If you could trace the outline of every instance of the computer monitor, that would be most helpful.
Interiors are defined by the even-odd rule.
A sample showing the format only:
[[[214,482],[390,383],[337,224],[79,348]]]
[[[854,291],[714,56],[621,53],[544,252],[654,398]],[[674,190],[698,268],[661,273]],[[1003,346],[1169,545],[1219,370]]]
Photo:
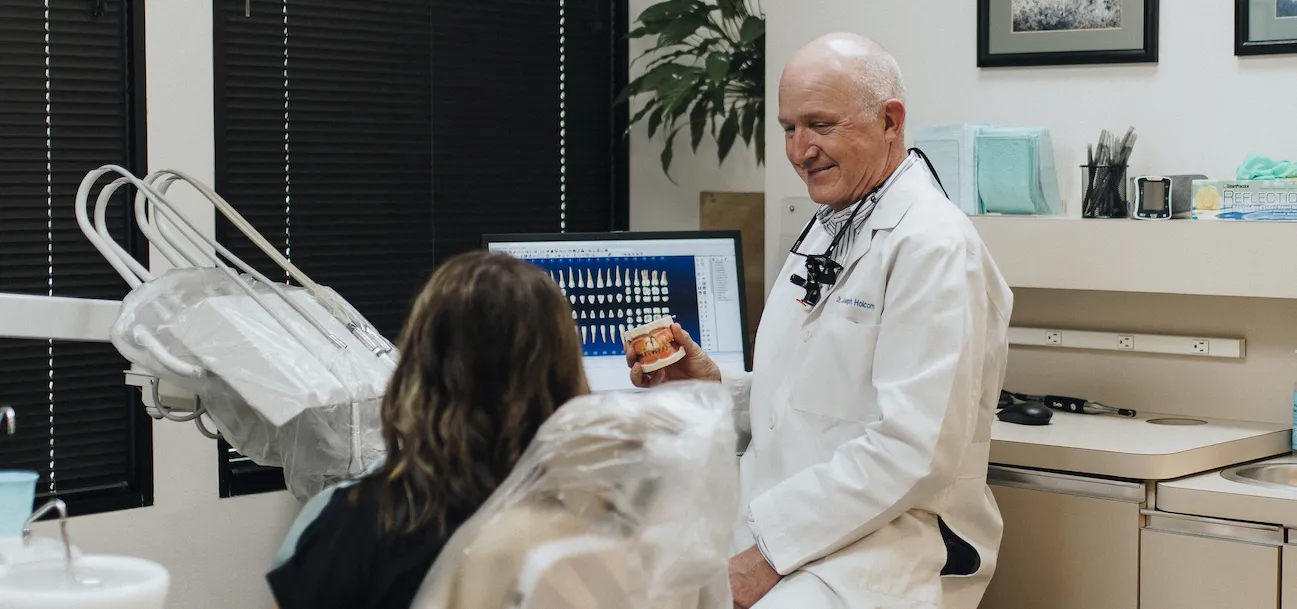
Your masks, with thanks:
[[[541,267],[559,285],[569,299],[582,338],[585,369],[592,391],[633,389],[620,332],[670,314],[691,335],[717,364],[729,370],[751,370],[751,351],[746,331],[746,297],[740,233],[736,231],[690,231],[485,235],[484,244],[488,250],[506,253]]]

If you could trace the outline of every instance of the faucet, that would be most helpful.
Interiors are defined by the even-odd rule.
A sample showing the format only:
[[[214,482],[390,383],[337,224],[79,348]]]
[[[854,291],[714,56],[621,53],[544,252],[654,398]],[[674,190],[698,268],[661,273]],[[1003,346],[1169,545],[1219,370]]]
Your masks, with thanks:
[[[64,501],[57,499],[52,499],[32,513],[25,522],[21,532],[21,538],[24,545],[30,544],[33,534],[33,525],[49,512],[57,512],[59,517],[59,526],[65,554],[67,572],[75,578],[73,570],[73,558],[72,548],[67,529],[68,512]]]
[[[0,424],[4,424],[3,428],[8,435],[14,435],[16,432],[16,415],[14,409],[5,405],[4,407],[0,407]]]

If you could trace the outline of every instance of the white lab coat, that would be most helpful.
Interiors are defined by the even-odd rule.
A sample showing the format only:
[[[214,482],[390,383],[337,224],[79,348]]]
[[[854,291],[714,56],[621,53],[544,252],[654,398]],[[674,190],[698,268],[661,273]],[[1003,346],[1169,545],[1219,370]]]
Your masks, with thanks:
[[[1013,296],[968,218],[942,195],[922,159],[894,178],[843,260],[841,277],[812,310],[797,301],[806,291],[788,282],[792,273],[804,274],[804,258],[791,255],[776,279],[758,328],[753,373],[725,376],[735,395],[740,428],[752,435],[740,464],[745,512],[736,530],[736,550],[749,547],[758,535],[767,558],[785,578],[754,609],[873,609],[881,607],[976,608],[995,568],[1003,521],[986,481],[991,424],[1006,368],[1008,327]],[[938,517],[980,554],[980,568],[970,576],[939,576],[948,556],[938,527]],[[798,251],[821,254],[832,238],[817,221]]]

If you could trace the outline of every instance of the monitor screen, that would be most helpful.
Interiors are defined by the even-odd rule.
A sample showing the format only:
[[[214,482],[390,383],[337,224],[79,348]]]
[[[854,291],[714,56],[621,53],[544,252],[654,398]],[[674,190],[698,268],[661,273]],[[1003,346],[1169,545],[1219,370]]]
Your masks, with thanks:
[[[745,330],[744,285],[739,234],[736,230],[668,233],[615,233],[520,235],[489,235],[484,238],[488,250],[506,253],[540,266],[568,297],[582,339],[585,368],[592,391],[632,389],[620,332],[669,315],[691,335],[717,364],[727,369],[746,370],[750,360]]]

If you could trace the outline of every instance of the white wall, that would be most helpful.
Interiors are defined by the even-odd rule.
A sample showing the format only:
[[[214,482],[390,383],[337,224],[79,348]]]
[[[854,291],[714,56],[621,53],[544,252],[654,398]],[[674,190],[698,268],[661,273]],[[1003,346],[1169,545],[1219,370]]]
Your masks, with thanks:
[[[660,156],[665,138],[658,132],[652,139],[648,137],[646,123],[642,122],[632,130],[630,146],[630,217],[632,230],[695,230],[699,228],[699,211],[700,193],[707,191],[736,192],[761,192],[765,185],[764,171],[757,165],[754,152],[738,140],[723,163],[718,163],[716,141],[708,134],[704,136],[696,154],[691,148],[686,129],[676,138],[671,173],[674,183],[662,172]],[[629,17],[633,23],[642,10],[660,0],[629,0]],[[650,39],[630,40],[630,57],[634,60],[655,42]],[[632,63],[630,79],[642,74],[648,59]]]
[[[86,553],[131,555],[157,561],[169,569],[173,582],[169,609],[266,609],[272,602],[264,578],[271,559],[300,505],[286,492],[219,500],[216,443],[199,435],[193,425],[161,421],[153,427],[155,503],[150,507],[76,518],[68,526],[74,542]],[[213,178],[212,0],[150,0],[146,6],[147,28],[149,170],[171,168],[184,171],[211,185]],[[196,204],[190,216],[214,226],[210,204],[192,196],[182,200]],[[36,534],[55,537],[58,529],[51,523],[43,523]],[[176,186],[172,193],[188,187]]]
[[[1074,216],[1085,145],[1096,140],[1101,129],[1122,130],[1133,124],[1140,135],[1131,164],[1131,173],[1201,173],[1228,180],[1249,151],[1284,159],[1297,159],[1297,130],[1290,121],[1297,93],[1297,55],[1237,59],[1233,54],[1233,3],[1216,0],[1179,0],[1161,3],[1160,64],[984,69],[976,67],[976,3],[929,0],[774,0],[763,3],[767,13],[768,168],[766,177],[768,252],[777,238],[784,197],[805,197],[805,187],[785,161],[775,116],[779,72],[796,48],[823,33],[846,29],[875,38],[896,55],[907,81],[909,125],[985,121],[1006,126],[1045,126],[1051,130],[1061,190]],[[1243,362],[1206,362],[1138,355],[1013,350],[1006,385],[1017,390],[1069,392],[1171,412],[1282,422],[1290,421],[1294,355],[1293,305],[1290,301],[1034,290],[1018,290],[1014,324],[1040,323],[1070,328],[1140,329],[1151,332],[1184,332],[1247,337],[1249,354]],[[1168,272],[1194,272],[1172,266]]]

